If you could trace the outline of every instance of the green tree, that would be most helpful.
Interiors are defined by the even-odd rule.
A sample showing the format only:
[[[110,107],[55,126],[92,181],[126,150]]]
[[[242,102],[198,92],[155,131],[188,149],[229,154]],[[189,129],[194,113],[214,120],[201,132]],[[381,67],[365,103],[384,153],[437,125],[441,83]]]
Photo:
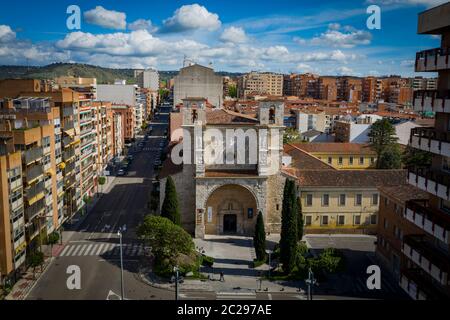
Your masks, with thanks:
[[[388,119],[384,118],[375,122],[372,126],[368,136],[371,140],[370,145],[372,149],[376,152],[377,156],[377,168],[380,169],[381,167],[381,157],[383,153],[390,147],[396,144],[398,140],[396,136],[396,132],[394,127]]]
[[[33,278],[35,278],[35,269],[40,266],[42,271],[42,265],[44,262],[44,256],[43,252],[37,251],[33,251],[29,257],[29,265],[32,269],[33,267]]]
[[[168,261],[166,266],[169,271],[177,262],[177,258],[183,255],[188,256],[192,255],[195,251],[195,246],[191,236],[182,228],[166,218],[158,216],[149,216],[151,215],[145,217],[144,222],[138,227],[137,234],[139,238],[152,248],[152,254],[153,254],[157,264],[161,264],[164,261]]]
[[[55,231],[50,234],[47,239],[47,243],[51,246],[51,253],[53,249],[53,247],[56,243],[57,244],[60,238],[60,237],[59,233]]]
[[[285,130],[283,138],[283,142],[284,144],[291,143],[300,143],[301,141],[301,135],[298,131],[293,128],[287,128],[289,129]]]
[[[382,153],[377,163],[378,169],[401,169],[402,167],[402,154],[400,148],[397,144],[396,144],[386,148]]]
[[[171,176],[167,178],[165,189],[165,197],[162,206],[161,212],[161,216],[167,218],[175,224],[177,225],[181,225],[181,219],[178,199],[175,184]]]
[[[432,154],[428,152],[427,152],[407,146],[403,154],[402,160],[404,165],[407,167],[428,167],[431,165],[432,159]]]
[[[263,216],[262,212],[259,212],[257,219],[255,230],[255,234],[253,240],[255,250],[257,259],[257,261],[265,261],[266,259],[266,236],[264,222]]]
[[[280,257],[283,267],[283,271],[287,274],[291,273],[296,263],[297,245],[297,218],[298,212],[295,181],[287,180],[286,181],[284,192],[282,210],[282,220],[280,246]]]
[[[302,211],[302,206],[300,197],[297,197],[297,211],[298,209],[297,218],[297,240],[300,241],[302,240],[304,232],[304,221]]]
[[[235,85],[229,85],[228,87],[229,97],[233,98],[237,98],[237,86]]]

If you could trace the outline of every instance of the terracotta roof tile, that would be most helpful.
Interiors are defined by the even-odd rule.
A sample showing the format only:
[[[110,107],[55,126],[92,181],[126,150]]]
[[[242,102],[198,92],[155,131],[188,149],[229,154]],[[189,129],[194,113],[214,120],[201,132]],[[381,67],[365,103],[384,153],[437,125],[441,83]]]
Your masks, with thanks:
[[[255,125],[259,123],[257,119],[254,118],[247,115],[222,109],[218,110],[213,110],[206,113],[206,124],[244,124],[251,125],[251,124]]]
[[[298,148],[295,145],[287,144],[284,147],[284,152],[292,157],[292,162],[291,167],[295,169],[296,168],[304,170],[316,170],[320,169],[327,170],[336,170],[335,168],[328,164],[322,161],[316,157]]]
[[[429,194],[409,184],[404,185],[392,186],[384,186],[380,188],[380,191],[385,194],[386,194],[402,203],[406,203],[407,201],[414,200],[429,200]]]
[[[372,154],[376,154],[370,147],[370,146],[366,144],[348,143],[301,143],[299,144],[295,144],[295,148],[296,147],[306,152],[311,153],[320,153],[324,152],[337,153],[345,153]]]
[[[350,187],[357,188],[372,187],[395,186],[407,184],[407,170],[347,170],[343,171],[337,170],[310,170],[290,169],[285,172],[291,176],[295,176],[300,186],[309,187]]]

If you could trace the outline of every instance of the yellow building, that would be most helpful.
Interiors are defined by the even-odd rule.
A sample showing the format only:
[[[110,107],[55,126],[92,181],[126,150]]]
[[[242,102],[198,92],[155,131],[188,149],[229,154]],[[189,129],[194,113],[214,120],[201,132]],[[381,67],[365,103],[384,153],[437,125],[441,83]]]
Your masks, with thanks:
[[[405,183],[407,173],[403,170],[384,170],[350,171],[326,170],[296,170],[295,174],[290,176],[298,182],[298,193],[301,199],[306,233],[358,233],[371,234],[376,232],[379,206],[379,195],[378,186],[390,186]]]
[[[337,169],[342,170],[353,170],[374,169],[376,166],[376,154],[367,144],[347,143],[306,143],[302,144],[296,144],[293,146],[306,152]]]
[[[284,145],[283,172],[286,177],[297,181],[298,195],[301,199],[306,233],[342,233],[346,234],[357,233],[371,234],[376,232],[379,206],[379,194],[378,187],[383,186],[394,186],[406,183],[406,170],[338,170],[309,153],[293,145]]]

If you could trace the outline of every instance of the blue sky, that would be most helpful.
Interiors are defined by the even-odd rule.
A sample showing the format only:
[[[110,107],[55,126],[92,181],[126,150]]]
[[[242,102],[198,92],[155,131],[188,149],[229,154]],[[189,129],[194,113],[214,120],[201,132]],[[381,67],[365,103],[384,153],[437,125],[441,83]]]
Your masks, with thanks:
[[[42,0],[38,1],[2,1],[0,15],[0,64],[20,64],[43,65],[55,62],[78,62],[118,68],[137,68],[152,67],[162,70],[175,70],[181,68],[184,55],[198,63],[207,65],[211,62],[216,70],[243,72],[253,70],[283,72],[312,72],[324,75],[383,75],[390,74],[413,75],[413,63],[416,51],[439,46],[439,38],[426,35],[417,35],[417,13],[444,2],[439,0],[405,0],[317,1],[287,0],[283,1],[265,0],[220,1],[216,0],[203,1],[161,0],[157,1],[117,0],[91,1],[62,0],[56,1]],[[366,25],[367,15],[366,10],[371,3],[381,7],[381,30],[369,30]],[[68,5],[79,5],[81,12],[81,30],[69,30],[66,25]]]

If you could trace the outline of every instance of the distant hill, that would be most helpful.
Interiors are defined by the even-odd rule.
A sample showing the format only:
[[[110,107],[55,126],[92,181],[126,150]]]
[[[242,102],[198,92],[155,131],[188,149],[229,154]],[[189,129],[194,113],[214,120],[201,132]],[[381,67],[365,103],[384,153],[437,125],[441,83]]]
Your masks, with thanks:
[[[10,78],[15,79],[53,79],[57,77],[64,76],[89,77],[96,77],[99,84],[108,84],[112,83],[117,79],[126,79],[128,84],[132,84],[136,83],[134,76],[134,69],[115,69],[83,64],[57,63],[41,67],[33,66],[0,66],[0,79],[6,79]],[[178,74],[178,71],[159,71],[161,80],[169,80]],[[236,77],[242,74],[237,73],[218,72],[219,75],[225,76]]]

